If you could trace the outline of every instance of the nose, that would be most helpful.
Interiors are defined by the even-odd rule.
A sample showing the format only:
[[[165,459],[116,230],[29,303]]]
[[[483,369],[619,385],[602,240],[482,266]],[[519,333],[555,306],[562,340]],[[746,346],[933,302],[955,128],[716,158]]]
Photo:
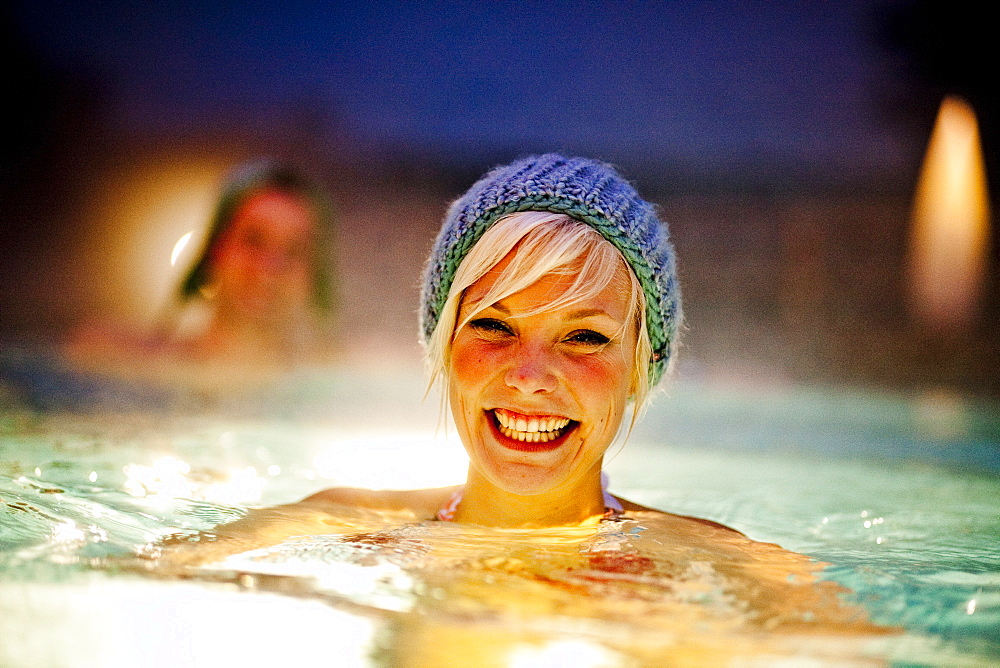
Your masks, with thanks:
[[[525,394],[548,393],[555,390],[558,383],[550,356],[552,354],[534,347],[520,346],[505,374],[505,384]]]

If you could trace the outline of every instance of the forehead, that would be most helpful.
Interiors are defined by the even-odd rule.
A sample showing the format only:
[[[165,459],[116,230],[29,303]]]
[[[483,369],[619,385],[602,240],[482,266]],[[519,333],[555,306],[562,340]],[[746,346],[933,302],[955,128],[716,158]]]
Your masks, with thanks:
[[[460,308],[465,312],[472,308],[483,308],[499,305],[518,311],[537,312],[547,311],[546,306],[561,302],[557,308],[578,310],[582,307],[602,311],[622,321],[626,318],[631,297],[631,284],[627,268],[622,264],[617,267],[610,281],[597,291],[593,284],[579,284],[577,280],[585,258],[579,258],[569,265],[545,274],[535,282],[519,290],[513,290],[501,284],[499,291],[493,292],[498,283],[514,284],[514,278],[508,270],[513,257],[513,250],[466,290],[462,298]]]
[[[235,227],[256,227],[279,233],[305,233],[312,229],[314,222],[314,216],[308,203],[301,197],[293,194],[271,189],[266,189],[252,194],[243,201],[234,213],[231,225]]]

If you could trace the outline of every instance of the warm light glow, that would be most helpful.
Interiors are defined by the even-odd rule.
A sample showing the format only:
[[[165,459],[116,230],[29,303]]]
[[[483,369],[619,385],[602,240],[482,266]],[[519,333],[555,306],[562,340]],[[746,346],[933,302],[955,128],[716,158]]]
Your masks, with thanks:
[[[982,289],[987,253],[989,210],[986,177],[976,116],[970,106],[959,98],[949,97],[943,101],[931,137],[916,192],[913,212],[910,263],[911,302],[914,315],[925,325],[936,330],[960,331],[969,327],[974,321]]]
[[[150,579],[93,574],[86,578],[64,578],[58,582],[0,582],[0,663],[6,657],[17,657],[16,666],[92,666],[172,668],[177,666],[262,667],[332,665],[348,668],[371,667],[371,654],[376,650],[380,619],[338,609],[324,601],[170,578]]]
[[[170,263],[172,267],[177,265],[177,261],[189,243],[193,235],[194,231],[193,230],[187,232],[178,239],[171,252]]]
[[[255,467],[249,466],[235,470],[223,478],[195,474],[188,463],[172,457],[163,457],[150,465],[130,464],[122,468],[126,478],[124,485],[125,491],[136,497],[188,498],[204,500],[216,503],[235,504],[258,502],[261,498],[267,480],[258,474]]]
[[[309,579],[316,591],[328,591],[359,604],[373,606],[381,609],[402,612],[412,609],[415,602],[414,590],[417,581],[398,565],[380,561],[364,565],[319,559],[307,554],[300,557],[295,555],[295,538],[279,546],[254,550],[230,556],[217,563],[203,566],[203,570],[237,571],[242,573],[266,575]]]
[[[316,434],[313,438],[315,448],[319,451],[312,462],[317,474],[332,485],[361,487],[371,489],[407,489],[444,486],[461,483],[465,478],[469,460],[457,440],[444,439],[432,433],[405,432],[396,434],[361,433],[342,436]]]
[[[80,543],[84,542],[86,538],[86,534],[78,527],[76,523],[70,520],[66,520],[52,527],[51,538],[54,543]]]
[[[142,322],[155,322],[162,314],[162,309],[173,300],[177,284],[189,265],[207,230],[223,176],[233,161],[221,155],[164,154],[148,156],[106,174],[90,194],[92,199],[85,215],[88,237],[81,242],[79,271],[87,277],[105,317]]]
[[[550,642],[540,647],[524,646],[517,649],[511,654],[508,664],[511,668],[545,668],[554,666],[595,667],[607,667],[624,665],[613,652],[592,642],[581,640],[559,640]]]
[[[266,482],[264,478],[258,474],[255,467],[249,466],[242,469],[232,471],[228,479],[213,482],[201,488],[198,497],[212,502],[230,504],[252,503],[260,500]]]
[[[126,478],[124,485],[125,491],[134,496],[142,497],[161,494],[172,498],[189,496],[193,490],[187,476],[190,472],[190,465],[173,457],[164,457],[149,466],[138,464],[129,464],[122,468]]]

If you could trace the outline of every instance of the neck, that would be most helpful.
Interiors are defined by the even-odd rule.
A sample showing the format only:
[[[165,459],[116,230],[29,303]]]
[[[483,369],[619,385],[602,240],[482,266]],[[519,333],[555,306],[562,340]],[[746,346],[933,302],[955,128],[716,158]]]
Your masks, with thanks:
[[[601,468],[599,464],[586,478],[540,494],[522,495],[510,492],[495,485],[470,467],[461,503],[455,513],[455,521],[499,528],[530,528],[575,525],[595,516],[603,515],[605,511],[600,475]]]

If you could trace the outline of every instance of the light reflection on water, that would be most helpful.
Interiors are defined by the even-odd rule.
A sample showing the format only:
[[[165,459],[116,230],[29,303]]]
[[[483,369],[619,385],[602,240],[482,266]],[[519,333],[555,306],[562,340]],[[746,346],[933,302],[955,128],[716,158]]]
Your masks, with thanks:
[[[194,656],[219,659],[210,639],[237,633],[254,651],[240,649],[248,665],[281,664],[271,639],[284,633],[296,643],[286,651],[304,659],[326,652],[345,653],[344,665],[366,665],[369,653],[388,653],[386,636],[412,644],[442,630],[433,619],[401,629],[393,615],[409,610],[417,601],[473,605],[470,591],[512,585],[502,569],[465,582],[460,596],[449,582],[453,571],[428,569],[418,548],[402,539],[381,552],[379,543],[347,543],[323,535],[283,545],[283,551],[245,552],[238,561],[218,564],[200,583],[118,573],[107,564],[129,555],[148,554],[165,534],[195,534],[244,515],[246,505],[283,503],[331,485],[398,487],[447,484],[461,480],[465,467],[456,445],[426,425],[367,433],[357,427],[324,427],[211,419],[108,427],[105,418],[54,417],[0,434],[0,638],[0,664],[35,665],[88,665],[55,660],[87,647],[109,660],[90,665],[171,665],[167,658],[200,666]],[[800,398],[796,425],[755,429],[769,411],[744,405],[741,420],[709,421],[711,406],[684,404],[648,415],[627,446],[608,463],[613,491],[644,504],[721,521],[753,536],[831,563],[824,575],[854,589],[849,599],[863,604],[880,624],[902,625],[909,632],[885,650],[904,663],[987,665],[1000,659],[1000,556],[994,544],[1000,532],[1000,483],[995,472],[980,466],[992,456],[975,419],[924,407],[876,406],[878,418],[865,418],[865,408],[840,400],[840,429],[817,429],[821,421]],[[572,658],[574,665],[613,665],[622,657],[595,629],[520,631],[530,642],[506,646],[507,665],[539,665]],[[497,628],[472,624],[462,628],[472,647],[497,645]],[[411,530],[461,553],[471,547],[445,541],[448,529],[417,527]],[[71,640],[64,648],[42,639],[63,628]],[[956,468],[952,456],[965,452],[979,467]],[[899,454],[909,438],[915,460]],[[934,445],[942,450],[936,460],[923,455]],[[545,616],[546,624],[557,625],[558,616]],[[148,658],[157,646],[161,663]],[[96,611],[112,622],[99,624]]]
[[[90,668],[138,668],[312,665],[332,656],[336,666],[351,668],[367,666],[377,625],[370,619],[311,599],[243,589],[233,585],[156,580],[129,576],[90,573],[55,581],[16,582],[4,577],[0,584],[0,665]]]

